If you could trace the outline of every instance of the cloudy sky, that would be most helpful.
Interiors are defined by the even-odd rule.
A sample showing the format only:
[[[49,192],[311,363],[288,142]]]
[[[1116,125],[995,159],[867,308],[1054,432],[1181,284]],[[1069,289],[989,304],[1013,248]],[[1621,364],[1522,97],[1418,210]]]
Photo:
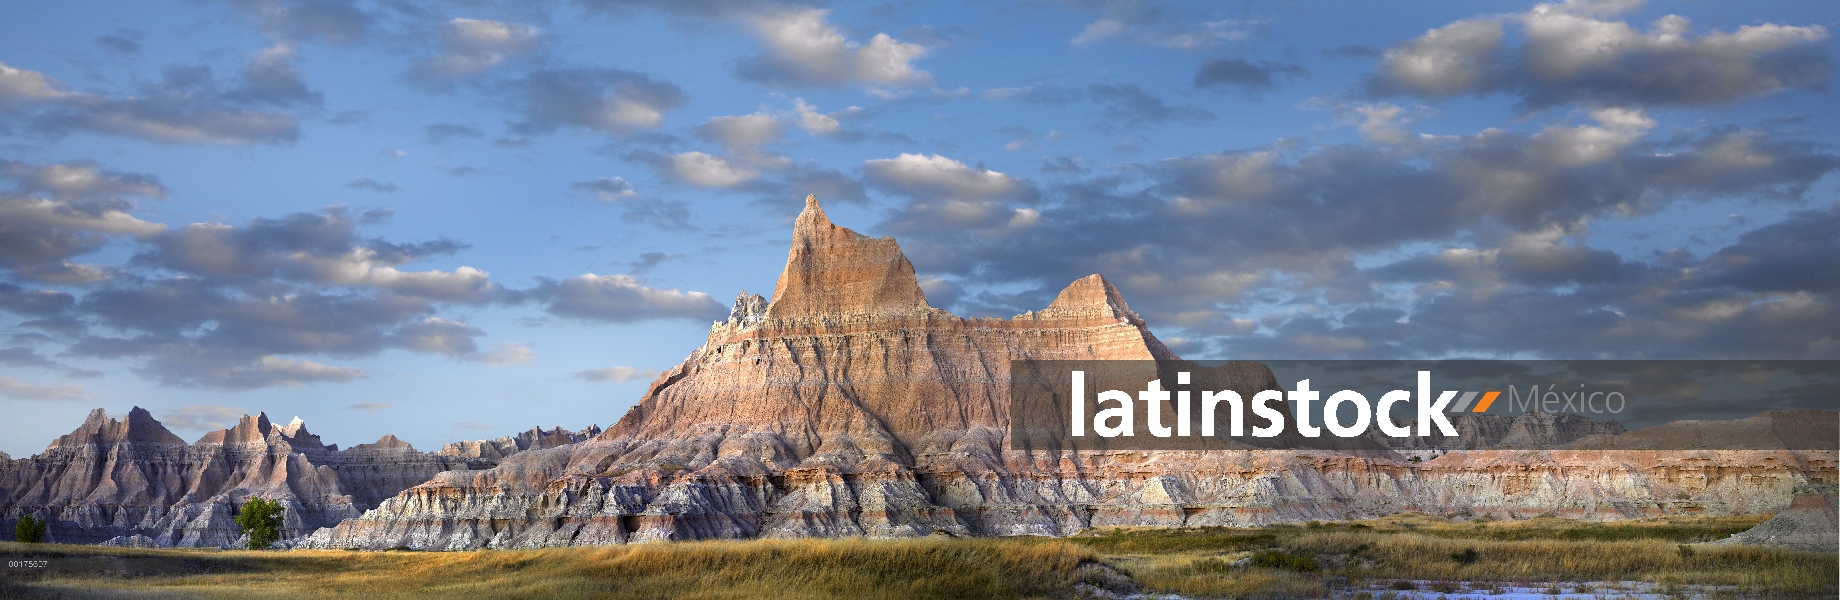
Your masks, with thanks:
[[[695,0],[228,0],[8,3],[0,23],[0,408],[0,451],[27,456],[101,406],[116,415],[139,404],[189,440],[246,412],[305,418],[313,431],[346,446],[394,433],[421,448],[551,426],[609,425],[635,401],[654,374],[690,353],[739,291],[771,292],[804,194],[816,193],[839,224],[901,240],[933,304],[969,316],[1008,316],[1043,306],[1072,279],[1104,273],[1171,346],[1188,358],[1840,358],[1840,115],[1830,89],[1840,12],[1832,3],[1333,3],[1303,8],[1277,3],[1055,2],[841,5]]]

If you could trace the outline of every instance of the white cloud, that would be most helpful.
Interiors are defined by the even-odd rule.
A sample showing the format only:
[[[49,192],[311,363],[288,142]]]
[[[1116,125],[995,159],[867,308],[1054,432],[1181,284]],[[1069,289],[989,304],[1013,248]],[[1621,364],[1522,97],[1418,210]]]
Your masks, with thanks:
[[[836,117],[819,112],[815,106],[806,102],[803,98],[795,98],[795,106],[799,119],[799,126],[808,133],[815,135],[831,135],[837,133],[841,128],[841,123]],[[855,106],[845,110],[860,110]]]
[[[61,90],[62,84],[55,79],[35,71],[14,68],[0,61],[0,101],[39,100],[53,100],[73,95]]]
[[[545,310],[560,316],[592,320],[622,322],[669,318],[718,318],[728,310],[705,293],[646,287],[629,275],[600,275],[590,273],[560,281],[544,280],[530,293],[548,303]]]
[[[499,342],[493,349],[471,358],[475,361],[497,366],[526,364],[534,359],[534,352],[528,345],[517,342]]]
[[[973,168],[961,162],[942,156],[903,153],[893,159],[877,159],[865,161],[864,166],[871,179],[881,185],[916,196],[933,195],[958,198],[989,199],[1015,195],[1023,192],[1027,186],[1018,179],[1003,173],[987,169]]]
[[[0,394],[12,398],[26,400],[67,401],[76,401],[88,398],[84,389],[81,385],[47,386],[24,383],[11,377],[0,376]]]
[[[1492,54],[1501,48],[1504,31],[1501,23],[1493,18],[1455,22],[1429,31],[1424,35],[1401,46],[1387,51],[1380,65],[1381,70],[1394,81],[1432,96],[1449,96],[1494,86],[1495,67]]]
[[[633,380],[642,380],[656,377],[660,373],[656,371],[639,369],[627,366],[616,366],[605,368],[580,371],[575,373],[576,377],[590,381],[604,381],[623,382]]]
[[[725,188],[734,187],[756,179],[760,176],[760,172],[731,164],[727,160],[698,151],[691,151],[670,156],[670,173],[679,180],[696,186]]]
[[[1604,162],[1616,156],[1632,144],[1640,140],[1656,123],[1639,110],[1615,108],[1604,108],[1590,113],[1600,124],[1574,127],[1550,127],[1535,136],[1533,149],[1543,161],[1554,166],[1567,167]]]
[[[934,81],[929,73],[914,68],[911,63],[929,52],[925,46],[900,41],[884,33],[878,33],[865,44],[851,41],[826,20],[828,12],[819,8],[765,13],[752,18],[750,24],[767,50],[764,55],[743,59],[739,65],[739,74],[746,78],[766,83],[795,86],[864,83],[898,87],[931,87]]]
[[[783,126],[775,116],[761,113],[738,116],[718,116],[709,118],[697,131],[700,136],[718,142],[732,150],[749,149],[777,140],[783,132]]]
[[[287,387],[295,387],[308,383],[320,381],[345,382],[364,376],[363,369],[334,366],[306,360],[285,359],[273,356],[263,356],[257,361],[253,370],[249,375],[268,380],[270,385],[279,385]]]
[[[536,28],[527,25],[487,20],[456,18],[449,21],[444,28],[440,54],[420,60],[410,72],[411,78],[432,82],[470,77],[484,72],[515,56],[532,53],[542,45],[542,36]]]

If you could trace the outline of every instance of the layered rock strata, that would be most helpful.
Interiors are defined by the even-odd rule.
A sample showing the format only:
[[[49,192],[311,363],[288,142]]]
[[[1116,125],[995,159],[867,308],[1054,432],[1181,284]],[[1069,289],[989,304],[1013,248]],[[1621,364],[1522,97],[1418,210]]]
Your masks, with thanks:
[[[1463,450],[1415,465],[1392,453],[1246,451],[1024,452],[1007,447],[1009,360],[1174,359],[1109,283],[1097,274],[1071,283],[1047,308],[1008,319],[964,319],[929,306],[895,240],[869,238],[831,223],[813,198],[808,198],[771,302],[743,293],[729,319],[714,324],[704,345],[656,380],[634,408],[603,434],[579,444],[517,453],[490,470],[445,472],[302,542],[307,547],[464,549],[599,544],[716,538],[959,535],[1065,535],[1100,526],[1248,525],[1284,521],[1372,517],[1406,510],[1510,518],[1551,515],[1612,519],[1664,514],[1772,512],[1786,505],[1795,484],[1835,481],[1835,453],[1779,450],[1695,451]],[[1614,433],[1577,423],[1476,421],[1479,428],[1502,428],[1500,440]],[[1234,388],[1250,391],[1277,387],[1270,371],[1257,364],[1229,364]]]
[[[504,456],[533,447],[555,447],[586,438],[585,432],[531,430],[498,446],[495,441],[477,443],[491,446],[494,453],[423,453],[393,436],[343,450],[323,443],[297,419],[285,426],[273,425],[265,415],[244,416],[235,426],[209,433],[188,445],[138,406],[117,421],[98,408],[74,432],[58,438],[44,452],[30,458],[0,462],[0,525],[8,534],[19,515],[31,514],[48,520],[48,538],[63,543],[95,543],[118,538],[127,543],[190,547],[227,547],[240,537],[231,515],[250,495],[279,500],[286,509],[283,539],[291,539],[350,518],[443,471],[494,467]]]

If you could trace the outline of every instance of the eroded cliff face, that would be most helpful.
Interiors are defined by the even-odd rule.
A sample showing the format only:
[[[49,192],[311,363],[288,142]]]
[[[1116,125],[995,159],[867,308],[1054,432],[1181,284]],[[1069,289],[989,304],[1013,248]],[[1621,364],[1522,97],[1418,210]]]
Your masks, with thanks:
[[[728,321],[714,323],[705,344],[654,382],[640,402],[605,433],[580,444],[517,453],[490,470],[445,472],[302,542],[307,547],[470,549],[747,537],[975,535],[1066,535],[1101,525],[1246,525],[1285,521],[1373,517],[1406,510],[1519,517],[1547,514],[1610,519],[1657,514],[1767,512],[1786,504],[1794,484],[1835,480],[1834,453],[1764,450],[1737,452],[1456,451],[1417,465],[1388,450],[1360,455],[1326,452],[1019,452],[1006,448],[1010,359],[1174,359],[1111,285],[1097,274],[1074,282],[1047,308],[1008,319],[963,319],[929,306],[895,240],[869,238],[833,224],[809,197],[771,303],[743,293]],[[1474,423],[1505,439],[1614,434],[1596,426],[1537,420]],[[1278,386],[1267,368],[1242,362],[1232,366],[1234,388],[1249,392]]]
[[[161,546],[228,547],[240,537],[232,515],[250,495],[278,500],[286,507],[283,539],[291,539],[356,516],[409,487],[426,481],[441,471],[495,466],[502,457],[529,447],[554,447],[586,438],[582,433],[534,430],[508,440],[508,452],[468,456],[463,453],[423,453],[392,436],[344,450],[324,444],[297,419],[283,427],[271,423],[265,415],[244,416],[236,426],[209,433],[188,445],[138,406],[118,421],[97,408],[77,430],[56,440],[41,454],[0,464],[0,524],[9,527],[22,513],[48,519],[50,540],[65,543],[98,543],[120,536],[142,536]],[[493,440],[472,443],[490,446]]]

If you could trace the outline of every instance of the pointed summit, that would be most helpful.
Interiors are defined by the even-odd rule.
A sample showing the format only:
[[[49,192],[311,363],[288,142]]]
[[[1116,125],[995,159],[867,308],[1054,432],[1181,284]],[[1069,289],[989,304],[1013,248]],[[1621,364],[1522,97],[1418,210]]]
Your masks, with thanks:
[[[766,311],[767,318],[841,318],[850,316],[907,314],[928,309],[924,294],[919,287],[912,267],[893,238],[871,238],[832,224],[813,195],[808,195],[805,207],[796,220],[789,257]]]

